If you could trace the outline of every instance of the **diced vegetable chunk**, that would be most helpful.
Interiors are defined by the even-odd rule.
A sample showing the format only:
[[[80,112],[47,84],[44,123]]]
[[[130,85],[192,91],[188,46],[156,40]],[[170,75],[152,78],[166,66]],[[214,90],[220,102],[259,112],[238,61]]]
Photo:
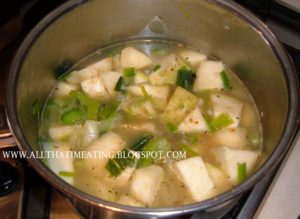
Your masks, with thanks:
[[[93,142],[94,140],[98,138],[99,132],[99,123],[96,121],[90,120],[86,120],[83,127],[83,146],[86,146]]]
[[[68,139],[71,134],[72,134],[74,130],[74,126],[58,126],[54,127],[51,127],[49,130],[49,134],[52,139],[56,141],[62,141]]]
[[[211,94],[211,99],[213,106],[214,116],[215,118],[219,116],[220,115],[225,113],[229,115],[233,121],[234,122],[230,125],[226,127],[230,128],[235,128],[239,125],[239,121],[242,113],[243,104],[237,100],[231,97],[221,94],[213,94],[212,96]]]
[[[169,142],[164,138],[155,138],[153,139],[152,139],[144,146],[143,151],[152,153],[153,152],[157,152],[162,153],[161,156],[164,156],[170,149],[171,151],[171,146]],[[157,160],[161,159],[159,156],[154,158],[150,156],[143,156],[139,159],[138,164],[138,168],[148,166],[152,164]]]
[[[176,83],[177,73],[178,69],[179,69],[185,66],[188,67],[179,57],[173,54],[172,54],[163,59],[164,60],[160,63],[161,67],[157,70],[154,72],[150,74],[149,78],[151,83],[155,85],[174,84]]]
[[[185,133],[202,132],[208,131],[208,128],[206,122],[201,113],[200,109],[197,106],[193,111],[188,114],[183,121],[179,126],[177,130],[179,132]]]
[[[136,199],[147,205],[151,205],[154,200],[157,193],[162,180],[163,174],[163,169],[159,166],[155,165],[151,165],[151,166],[143,168],[137,169],[133,175],[131,182],[130,189],[130,194]]]
[[[115,188],[121,189],[126,188],[129,186],[130,180],[135,170],[135,168],[133,167],[127,167],[116,177],[111,177],[111,175],[109,174],[103,178],[103,180],[106,184],[111,186]]]
[[[238,182],[241,183],[246,180],[247,176],[247,166],[246,162],[242,163],[239,163],[238,165],[237,172],[238,178]]]
[[[126,103],[124,103],[123,108],[126,112],[132,115],[137,116],[143,118],[154,118],[157,116],[157,112],[153,105],[151,101],[146,99],[142,99],[144,100],[130,100]]]
[[[141,72],[137,72],[135,75],[134,79],[134,83],[137,84],[143,84],[148,83],[149,79],[148,75],[144,74],[146,73]]]
[[[128,92],[129,93],[136,96],[143,96],[143,92],[141,88],[141,86],[135,85],[129,85],[131,86],[127,86],[127,88],[126,88]]]
[[[247,133],[245,129],[241,127],[237,127],[239,128],[231,129],[222,129],[216,132],[215,133],[213,139],[214,137],[214,143],[217,145],[221,145],[225,144],[230,147],[237,148],[245,148],[246,144],[246,135]]]
[[[195,80],[196,76],[195,72],[186,68],[187,67],[185,67],[178,69],[177,74],[176,85],[179,86],[184,87],[182,88],[188,89],[192,88]]]
[[[193,89],[196,92],[202,91],[210,89],[222,89],[224,86],[221,76],[221,72],[224,70],[224,66],[222,62],[216,61],[203,61],[199,66],[197,72],[197,74]]]
[[[125,68],[133,67],[137,69],[141,69],[147,67],[152,64],[152,61],[148,56],[141,52],[131,47],[127,47],[123,49],[121,53],[121,65],[124,69]]]
[[[135,158],[134,154],[130,151],[126,149],[118,153],[118,155],[112,159],[110,159],[105,167],[108,171],[112,177],[117,177],[128,167],[133,167],[135,164]],[[122,155],[119,155],[120,154]]]
[[[250,150],[246,150],[236,149],[225,146],[220,146],[222,147],[217,147],[215,150],[215,154],[217,158],[221,165],[221,167],[228,176],[230,179],[234,184],[238,184],[239,183],[238,176],[238,165],[246,162],[247,170],[246,172],[248,176],[254,169],[256,162],[258,158],[258,154],[255,152]]]
[[[133,198],[127,195],[122,195],[117,202],[120,204],[132,206],[140,207],[144,207],[144,205]]]
[[[225,173],[219,168],[215,166],[208,163],[205,163],[210,176],[212,179],[216,186],[216,193],[218,194],[227,190],[231,188],[232,186],[232,185],[228,179]]]
[[[72,109],[64,113],[61,117],[61,122],[66,125],[72,125],[85,119],[86,116],[84,111],[80,109]]]
[[[96,172],[99,171],[103,173],[106,172],[104,168],[109,159],[115,155],[125,147],[126,143],[119,135],[113,132],[108,132],[104,134],[99,138],[92,142],[86,149],[86,150],[91,152],[92,153],[101,153],[100,155],[95,154],[95,157],[88,158],[83,160],[87,166],[93,167],[92,171]]]
[[[91,97],[93,98],[97,98],[97,99],[101,98],[105,98],[109,97],[109,94],[106,89],[105,85],[100,77],[99,76],[97,77],[92,78],[82,81],[81,84],[82,90]]]
[[[75,84],[79,84],[80,83],[84,80],[89,79],[96,76],[101,72],[107,71],[111,71],[112,69],[112,57],[109,57],[90,65],[85,68],[71,72],[66,78],[67,82]]]
[[[57,96],[68,96],[71,91],[73,90],[77,90],[80,88],[76,85],[64,82],[58,82],[56,86],[54,95]]]
[[[127,87],[127,91],[132,94],[136,96],[148,96],[150,97],[153,104],[157,109],[163,110],[167,104],[169,95],[170,93],[170,89],[168,86],[162,85],[164,86],[154,85],[150,85],[146,84],[141,86],[133,85]],[[143,90],[144,88],[144,92]]]
[[[201,53],[190,50],[184,50],[180,52],[179,51],[179,56],[186,62],[192,66],[194,68],[198,66],[202,61],[206,60],[206,55],[202,54]]]
[[[118,81],[121,76],[121,73],[114,71],[110,71],[108,72],[104,72],[99,75],[103,82],[108,93],[112,96],[114,96],[116,93],[115,88]]]
[[[150,122],[145,122],[143,123],[124,123],[120,125],[120,127],[121,129],[130,130],[133,132],[141,132],[154,133],[158,133],[159,131],[154,123]]]
[[[196,201],[201,201],[210,198],[213,194],[214,196],[214,191],[215,185],[208,172],[204,162],[203,163],[203,159],[199,156],[195,157],[194,157],[179,161],[174,164],[176,169],[184,184],[187,187],[191,194],[192,198]]]
[[[83,92],[81,91],[71,91],[70,94],[71,97],[73,97],[77,98],[81,105],[85,107],[86,109],[86,119],[93,120],[97,120],[99,105],[101,104],[96,100],[91,98]]]
[[[170,88],[167,86],[162,86],[148,85],[144,85],[144,87],[147,93],[151,98],[152,102],[153,102],[154,106],[161,110],[162,110],[166,107],[168,100],[168,99],[170,92]]]
[[[120,55],[118,54],[114,56],[113,56],[112,60],[113,66],[114,69],[118,69],[122,67],[121,66]]]
[[[58,175],[59,175],[59,172],[74,172],[73,160],[71,157],[67,157],[67,156],[62,159],[59,157],[52,157],[48,158],[47,163],[49,167],[52,171]],[[44,150],[49,151],[54,151],[54,152],[66,154],[67,152],[71,150],[71,146],[67,143],[60,143],[56,142],[52,144],[44,144]],[[59,176],[66,181],[71,184],[73,184],[73,177],[65,176]]]
[[[227,127],[233,123],[233,121],[231,117],[226,113],[223,113],[219,115],[212,120],[208,122],[210,123],[208,124],[210,129],[212,130],[210,131],[214,131]]]
[[[226,72],[225,71],[224,69],[221,73],[221,78],[223,82],[224,88],[225,90],[229,90],[231,87],[230,81]]]
[[[137,151],[141,151],[144,147],[153,137],[152,135],[146,135],[148,136],[143,136],[143,137],[139,139],[135,142],[133,144],[130,148],[132,150]]]
[[[176,89],[168,103],[162,115],[162,118],[165,123],[173,123],[171,124],[177,125],[184,119],[186,115],[194,109],[198,101],[198,98],[194,95],[186,90],[180,87],[176,87]]]

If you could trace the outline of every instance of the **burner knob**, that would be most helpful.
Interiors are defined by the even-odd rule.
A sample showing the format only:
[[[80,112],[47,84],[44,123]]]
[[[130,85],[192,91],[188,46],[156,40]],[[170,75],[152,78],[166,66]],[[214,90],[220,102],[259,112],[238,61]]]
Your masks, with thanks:
[[[17,172],[15,168],[9,164],[5,162],[0,161],[0,197],[8,194],[15,190],[17,186],[17,176],[18,176]]]

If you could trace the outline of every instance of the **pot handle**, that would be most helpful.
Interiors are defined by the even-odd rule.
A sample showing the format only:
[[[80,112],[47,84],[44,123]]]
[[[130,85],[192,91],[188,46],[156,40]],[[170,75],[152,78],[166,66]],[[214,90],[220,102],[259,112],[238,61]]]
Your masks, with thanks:
[[[16,143],[8,126],[8,124],[6,118],[5,108],[4,105],[0,105],[0,148],[4,148],[17,146],[16,145]]]

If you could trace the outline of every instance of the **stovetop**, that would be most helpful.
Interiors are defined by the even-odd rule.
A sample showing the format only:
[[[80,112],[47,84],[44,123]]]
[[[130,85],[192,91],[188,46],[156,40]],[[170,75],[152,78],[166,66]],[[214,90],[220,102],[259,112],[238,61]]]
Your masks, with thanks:
[[[64,196],[46,182],[27,164],[25,160],[3,158],[3,150],[19,150],[15,147],[11,148],[14,143],[7,139],[0,139],[0,218],[20,218],[80,218],[77,212]],[[5,94],[5,79],[8,73],[10,65],[9,64],[16,50],[26,35],[38,21],[39,21],[48,13],[67,0],[5,0],[0,2],[0,117],[0,128],[5,126],[5,119],[3,116],[3,109]],[[273,32],[283,44],[294,63],[297,72],[300,78],[300,0],[237,0],[236,1],[250,10],[258,16]],[[300,140],[290,152],[283,163],[280,168],[263,179],[253,189],[242,196],[240,200],[227,214],[222,216],[222,219],[237,218],[237,219],[258,218],[274,218],[274,212],[284,210],[273,209],[270,215],[270,208],[276,208],[273,195],[269,194],[280,194],[280,189],[287,181],[283,179],[292,173],[285,170],[292,165],[288,161],[297,160],[295,155],[300,149]],[[287,196],[280,196],[280,201]],[[300,198],[300,186],[298,186],[299,194]],[[8,149],[2,146],[11,146]],[[7,175],[5,179],[1,175]],[[298,184],[290,184],[295,187]],[[282,218],[277,214],[278,218]]]

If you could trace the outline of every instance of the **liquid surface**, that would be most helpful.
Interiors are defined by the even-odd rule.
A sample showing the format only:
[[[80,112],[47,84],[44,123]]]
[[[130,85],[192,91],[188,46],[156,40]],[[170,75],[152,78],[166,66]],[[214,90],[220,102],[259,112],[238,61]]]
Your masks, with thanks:
[[[260,120],[253,99],[241,80],[220,61],[215,61],[205,55],[174,43],[148,41],[120,44],[99,50],[77,63],[68,74],[61,76],[44,107],[40,135],[41,143],[45,150],[64,152],[81,153],[78,158],[67,158],[48,159],[47,164],[58,175],[81,190],[97,197],[122,204],[143,207],[172,207],[200,201],[213,197],[236,186],[250,176],[258,165],[262,143]],[[102,152],[101,156],[84,157],[82,152]]]

